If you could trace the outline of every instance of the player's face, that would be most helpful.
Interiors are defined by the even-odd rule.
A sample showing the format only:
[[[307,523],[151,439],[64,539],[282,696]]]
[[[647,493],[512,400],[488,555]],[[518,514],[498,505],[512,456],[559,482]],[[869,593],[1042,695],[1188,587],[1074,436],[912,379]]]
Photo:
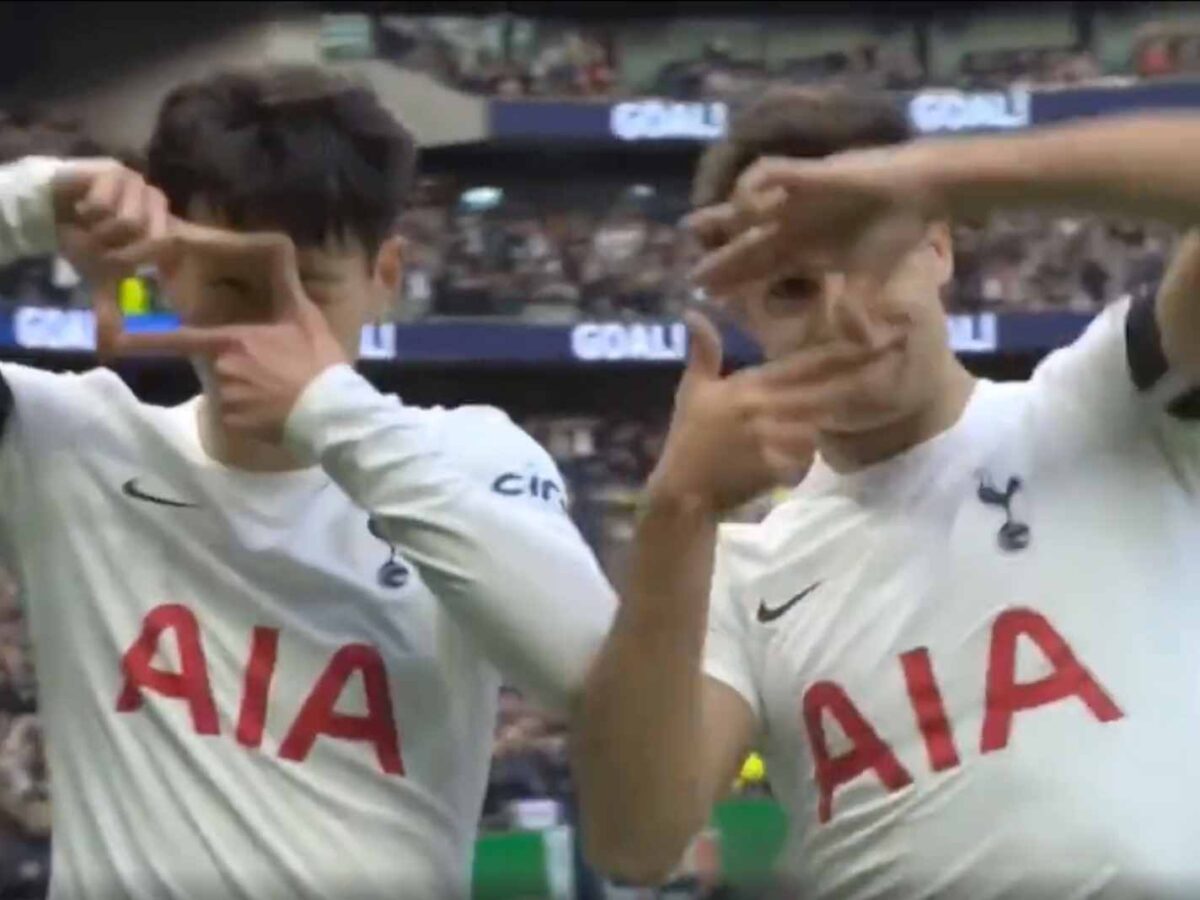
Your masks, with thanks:
[[[872,296],[853,296],[843,273],[830,271],[793,275],[753,286],[732,301],[744,329],[758,340],[768,360],[826,345],[864,343],[869,339],[855,323],[865,323],[872,334],[888,336],[888,350],[851,376],[858,380],[850,399],[833,413],[830,431],[851,433],[866,431],[906,418],[927,401],[940,382],[937,368],[946,364],[948,339],[940,291],[952,275],[952,255],[948,227],[938,222],[929,227],[919,245],[906,254],[882,288]]]
[[[297,247],[297,261],[301,283],[310,300],[319,308],[349,359],[358,356],[363,325],[380,318],[396,299],[402,270],[400,238],[387,239],[373,259],[356,239],[348,236],[345,240],[329,238],[324,245]],[[256,265],[184,256],[170,273],[164,273],[164,285],[173,305],[184,321],[197,327],[268,322],[275,314],[269,274]],[[227,228],[220,217],[208,215],[202,209],[189,211],[189,219],[199,224]]]

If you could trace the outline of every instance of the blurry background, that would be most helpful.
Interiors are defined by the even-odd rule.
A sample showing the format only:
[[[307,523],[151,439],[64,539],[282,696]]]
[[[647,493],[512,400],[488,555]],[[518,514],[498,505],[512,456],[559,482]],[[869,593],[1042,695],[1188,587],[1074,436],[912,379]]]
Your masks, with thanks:
[[[491,402],[505,407],[551,450],[572,484],[575,516],[615,581],[620,582],[637,491],[654,461],[686,343],[676,317],[693,297],[685,276],[695,251],[674,226],[687,207],[688,181],[700,149],[721,134],[732,110],[772,82],[846,85],[888,90],[922,133],[943,134],[1017,129],[1084,116],[1200,105],[1200,5],[1188,3],[726,3],[63,3],[0,3],[0,163],[30,154],[115,155],[136,165],[159,101],[169,86],[221,66],[270,61],[320,62],[369,80],[425,146],[420,196],[400,224],[412,247],[405,282],[387,319],[364,333],[364,369],[377,383],[415,403]],[[1154,290],[1175,240],[1171,230],[1141,223],[1016,215],[956,227],[956,278],[945,296],[955,346],[982,375],[1023,378],[1042,355],[1076,336],[1098,309],[1120,297]],[[479,898],[644,896],[597,882],[574,856],[572,790],[562,727],[506,690],[498,720],[492,782],[482,815],[476,886]],[[49,802],[36,710],[34,668],[22,628],[17,586],[0,573],[0,900],[41,897],[48,871]],[[0,354],[54,368],[92,365],[93,329],[86,288],[63,260],[47,257],[0,269]],[[664,895],[709,896],[756,882],[777,847],[783,823],[769,799],[769,772],[752,756],[735,790]],[[145,399],[178,403],[197,388],[187,368],[143,362],[120,369]],[[172,328],[170,309],[149,274],[125,283],[121,302],[143,328]],[[754,349],[731,335],[734,359],[753,360]]]

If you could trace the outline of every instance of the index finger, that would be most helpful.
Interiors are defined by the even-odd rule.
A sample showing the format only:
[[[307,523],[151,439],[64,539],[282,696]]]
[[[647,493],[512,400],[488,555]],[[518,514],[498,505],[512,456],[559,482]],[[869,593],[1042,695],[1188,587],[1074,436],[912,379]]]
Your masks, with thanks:
[[[785,157],[763,157],[750,166],[737,180],[735,190],[736,195],[754,195],[794,188],[799,180],[803,182],[823,161],[819,159],[801,159]]]
[[[724,245],[736,231],[736,211],[731,203],[727,202],[698,209],[683,218],[681,224],[684,229],[692,233],[705,249],[712,250]]]
[[[718,248],[704,255],[692,271],[691,279],[711,294],[716,295],[742,284],[762,280],[771,276],[787,259],[785,248],[781,245],[779,225],[774,224],[754,226]]]
[[[184,326],[172,332],[148,332],[132,333],[122,332],[114,350],[121,356],[160,356],[185,358],[199,356],[216,356],[230,346],[238,337],[237,326],[211,327]]]

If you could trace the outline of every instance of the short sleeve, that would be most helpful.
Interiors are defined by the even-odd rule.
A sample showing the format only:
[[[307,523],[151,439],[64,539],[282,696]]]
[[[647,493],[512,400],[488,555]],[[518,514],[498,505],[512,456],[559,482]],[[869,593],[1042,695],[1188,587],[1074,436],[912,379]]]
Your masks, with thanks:
[[[751,658],[750,632],[746,609],[739,602],[732,566],[732,554],[727,535],[723,534],[718,540],[715,558],[704,651],[703,670],[705,674],[731,687],[748,703],[757,718],[761,721],[762,706]]]
[[[1200,488],[1200,389],[1170,371],[1163,349],[1152,297],[1116,302],[1100,314],[1074,344],[1050,355],[1034,374],[1035,397],[1045,426],[1056,433],[1066,426],[1098,439],[1144,434],[1157,441],[1193,486]]]

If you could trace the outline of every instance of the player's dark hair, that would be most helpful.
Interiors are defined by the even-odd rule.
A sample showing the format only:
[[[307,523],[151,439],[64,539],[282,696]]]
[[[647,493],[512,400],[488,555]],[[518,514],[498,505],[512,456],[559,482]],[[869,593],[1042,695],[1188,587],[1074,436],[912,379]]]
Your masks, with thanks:
[[[734,116],[725,137],[708,148],[701,158],[693,184],[692,203],[697,208],[723,202],[731,194],[739,176],[762,156],[776,156],[815,159],[854,149],[864,149],[903,143],[912,137],[906,116],[894,101],[884,96],[841,89],[783,87],[772,90]]]
[[[332,238],[356,237],[372,256],[393,228],[409,197],[418,154],[414,138],[367,87],[315,66],[277,66],[260,69],[227,71],[176,87],[163,101],[146,155],[148,180],[166,194],[173,214],[184,217],[195,199],[236,228],[282,230],[300,246],[317,246]]]

